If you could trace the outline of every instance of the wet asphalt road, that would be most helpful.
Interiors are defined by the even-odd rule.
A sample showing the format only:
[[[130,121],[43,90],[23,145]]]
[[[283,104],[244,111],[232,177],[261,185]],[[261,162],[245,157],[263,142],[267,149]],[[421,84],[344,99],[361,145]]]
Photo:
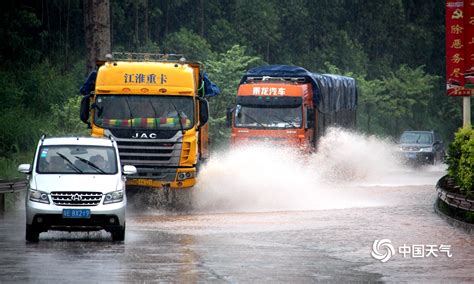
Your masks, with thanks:
[[[449,225],[434,212],[433,205],[436,196],[434,185],[437,179],[443,175],[442,170],[421,173],[422,179],[412,177],[420,173],[401,173],[392,180],[406,179],[409,183],[404,185],[377,184],[353,185],[341,190],[350,198],[369,201],[336,209],[260,212],[228,212],[221,210],[214,212],[203,210],[187,213],[174,213],[152,210],[128,213],[126,239],[124,243],[112,243],[107,232],[83,233],[50,232],[41,234],[39,244],[29,244],[24,241],[24,214],[22,209],[0,215],[0,282],[43,282],[47,283],[70,282],[149,282],[160,281],[186,283],[201,282],[289,282],[293,283],[323,281],[340,282],[355,281],[474,282],[474,236]],[[450,245],[451,258],[441,253],[437,257],[405,258],[397,252],[385,264],[371,257],[372,243],[377,239],[389,239],[396,250],[403,245]]]

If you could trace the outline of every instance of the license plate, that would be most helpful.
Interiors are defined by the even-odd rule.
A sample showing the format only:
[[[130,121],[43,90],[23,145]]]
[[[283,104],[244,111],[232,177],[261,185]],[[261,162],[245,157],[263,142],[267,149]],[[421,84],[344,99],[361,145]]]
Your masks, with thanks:
[[[416,154],[414,153],[407,153],[405,154],[406,158],[408,158],[412,159],[416,158]]]
[[[63,209],[63,218],[90,218],[90,209]]]

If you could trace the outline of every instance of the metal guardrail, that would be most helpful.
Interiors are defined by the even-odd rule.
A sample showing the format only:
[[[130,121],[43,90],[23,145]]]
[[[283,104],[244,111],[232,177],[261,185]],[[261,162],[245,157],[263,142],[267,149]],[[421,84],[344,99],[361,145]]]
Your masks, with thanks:
[[[18,191],[25,190],[27,187],[28,181],[23,179],[16,179],[12,180],[0,180],[0,194],[7,193],[12,193]]]
[[[449,205],[457,208],[469,211],[474,212],[474,199],[465,196],[460,194],[450,192],[445,190],[446,186],[448,185],[454,188],[460,188],[455,185],[453,181],[446,176],[445,176],[440,179],[436,185],[436,189],[438,192],[438,197],[443,201]]]

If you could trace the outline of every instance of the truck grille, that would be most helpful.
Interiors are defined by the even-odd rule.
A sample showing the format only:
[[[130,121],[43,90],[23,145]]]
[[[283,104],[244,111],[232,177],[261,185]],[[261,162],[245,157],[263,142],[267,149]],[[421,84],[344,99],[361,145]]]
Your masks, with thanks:
[[[51,197],[54,204],[58,206],[95,206],[99,204],[102,199],[102,192],[51,192]]]
[[[159,142],[151,140],[117,140],[117,144],[122,165],[134,165],[137,169],[137,174],[132,176],[127,177],[131,179],[136,178],[144,178],[168,181],[174,181],[176,174],[176,169],[179,165],[183,144],[180,142]],[[185,154],[189,155],[189,148]]]

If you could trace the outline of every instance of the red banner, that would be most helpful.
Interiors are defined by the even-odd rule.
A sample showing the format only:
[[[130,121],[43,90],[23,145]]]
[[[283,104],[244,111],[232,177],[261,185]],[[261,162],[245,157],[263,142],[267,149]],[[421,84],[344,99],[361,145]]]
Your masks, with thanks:
[[[446,0],[446,63],[447,93],[451,96],[469,96],[474,93],[474,84],[474,0]]]
[[[465,63],[464,76],[465,83],[464,86],[471,89],[474,88],[474,0],[464,0],[464,21],[465,33],[464,37],[465,41],[465,53],[466,59]]]

